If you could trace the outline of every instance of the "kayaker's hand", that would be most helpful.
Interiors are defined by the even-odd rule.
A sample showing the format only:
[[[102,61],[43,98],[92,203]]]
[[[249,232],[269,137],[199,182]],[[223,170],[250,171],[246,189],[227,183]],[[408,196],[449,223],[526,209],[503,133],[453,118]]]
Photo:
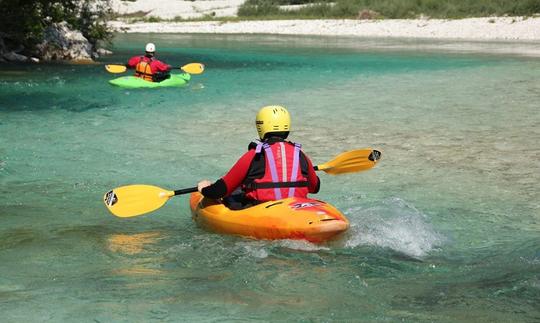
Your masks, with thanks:
[[[201,194],[202,193],[202,189],[211,185],[212,184],[210,181],[206,180],[203,180],[198,183],[198,190]]]

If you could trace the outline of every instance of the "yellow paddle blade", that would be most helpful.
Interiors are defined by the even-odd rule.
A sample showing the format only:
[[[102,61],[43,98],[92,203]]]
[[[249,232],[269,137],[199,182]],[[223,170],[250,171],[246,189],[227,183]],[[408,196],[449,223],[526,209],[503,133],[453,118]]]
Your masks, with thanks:
[[[118,65],[108,64],[110,65],[105,65],[105,67],[108,72],[117,74],[118,73],[123,73],[127,70],[126,66],[122,65]]]
[[[317,166],[316,169],[321,170],[329,174],[333,175],[356,172],[367,170],[375,166],[381,156],[381,152],[373,149],[363,149],[359,150],[356,150],[345,152],[339,155],[331,161]]]
[[[132,217],[153,211],[159,208],[168,201],[169,198],[174,195],[174,191],[169,191],[159,187],[148,185],[129,185],[113,189],[104,195],[104,202],[111,213],[119,217]]]
[[[191,74],[201,74],[203,73],[205,68],[204,64],[198,63],[191,63],[183,66],[180,68],[185,72]]]

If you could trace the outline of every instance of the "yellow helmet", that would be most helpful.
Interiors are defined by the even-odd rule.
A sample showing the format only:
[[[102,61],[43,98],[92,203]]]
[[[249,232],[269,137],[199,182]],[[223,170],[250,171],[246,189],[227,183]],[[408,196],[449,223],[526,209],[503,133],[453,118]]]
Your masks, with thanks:
[[[290,131],[290,125],[291,121],[289,112],[285,108],[281,106],[276,105],[272,105],[261,108],[256,117],[256,126],[260,139],[264,139],[264,138],[267,133],[278,132],[286,132]]]

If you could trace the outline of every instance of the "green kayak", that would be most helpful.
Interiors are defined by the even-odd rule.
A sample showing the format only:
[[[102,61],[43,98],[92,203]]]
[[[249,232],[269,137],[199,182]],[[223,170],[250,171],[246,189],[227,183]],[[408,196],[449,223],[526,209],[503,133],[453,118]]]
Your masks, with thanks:
[[[191,75],[187,73],[183,73],[181,74],[171,74],[170,78],[160,82],[150,82],[134,76],[125,76],[114,79],[109,81],[110,84],[124,88],[148,88],[171,87],[179,87],[183,86],[187,84],[191,78]]]

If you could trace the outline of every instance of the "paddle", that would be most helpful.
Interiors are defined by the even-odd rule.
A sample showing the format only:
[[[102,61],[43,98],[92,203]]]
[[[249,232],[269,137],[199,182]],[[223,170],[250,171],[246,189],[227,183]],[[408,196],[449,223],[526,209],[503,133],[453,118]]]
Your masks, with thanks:
[[[329,174],[334,175],[356,172],[367,170],[373,167],[380,158],[381,156],[381,152],[376,150],[366,149],[361,150],[356,150],[345,152],[339,155],[332,160],[328,162],[314,167],[315,170],[321,170]]]
[[[201,74],[204,72],[204,68],[205,68],[204,64],[198,63],[189,63],[179,68],[181,69],[185,72],[191,74]],[[126,72],[127,68],[125,65],[109,64],[104,66],[106,67],[105,68],[108,72],[116,74]]]
[[[113,189],[104,195],[104,202],[110,212],[119,217],[132,217],[140,215],[156,210],[166,203],[170,197],[195,192],[197,191],[197,187],[193,187],[174,191],[167,190],[156,186],[148,185],[128,185]],[[332,175],[342,174],[367,170],[373,167],[381,157],[381,152],[376,150],[367,149],[344,152],[328,162],[314,167],[315,170],[321,170]]]

